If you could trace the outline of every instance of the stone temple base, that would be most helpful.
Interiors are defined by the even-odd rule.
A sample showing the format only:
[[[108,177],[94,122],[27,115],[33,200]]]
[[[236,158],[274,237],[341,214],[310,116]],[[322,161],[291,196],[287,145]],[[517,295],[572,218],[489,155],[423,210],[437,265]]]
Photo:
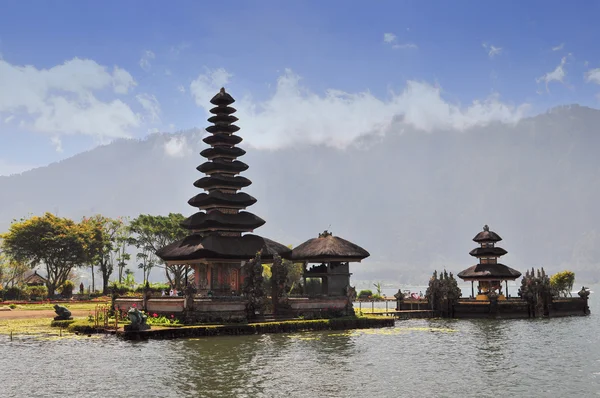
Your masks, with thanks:
[[[67,317],[58,316],[54,317],[55,322],[56,321],[67,320],[73,320],[73,317]]]
[[[129,324],[124,326],[124,329],[126,332],[131,331],[140,331],[149,330],[151,329],[150,325],[145,324],[139,325],[133,325]]]

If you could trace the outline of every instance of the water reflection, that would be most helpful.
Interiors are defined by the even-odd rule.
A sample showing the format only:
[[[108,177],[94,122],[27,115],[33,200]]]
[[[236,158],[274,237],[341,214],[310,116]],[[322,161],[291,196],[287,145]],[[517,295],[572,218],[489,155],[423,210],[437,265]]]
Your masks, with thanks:
[[[338,397],[371,396],[467,397],[500,395],[553,397],[568,394],[594,396],[600,389],[600,317],[541,320],[421,320],[397,321],[394,328],[340,332],[324,332],[138,342],[125,342],[111,338],[0,342],[0,349],[6,361],[0,361],[0,395],[8,397],[37,396],[137,397],[142,395],[166,397],[196,396],[201,397]]]

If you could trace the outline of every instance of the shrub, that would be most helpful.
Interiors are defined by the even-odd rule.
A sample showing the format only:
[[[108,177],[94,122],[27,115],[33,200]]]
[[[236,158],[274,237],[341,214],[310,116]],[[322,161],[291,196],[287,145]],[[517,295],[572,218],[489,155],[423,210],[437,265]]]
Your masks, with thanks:
[[[27,291],[17,286],[13,286],[5,290],[4,295],[4,300],[25,300],[29,299],[29,295]]]
[[[72,294],[75,286],[73,282],[71,280],[67,280],[60,286],[59,291],[63,297],[68,298],[72,297]]]
[[[573,271],[564,270],[566,271],[559,272],[551,276],[550,281],[552,288],[556,290],[560,294],[562,294],[565,298],[568,294],[570,297],[573,286],[575,279],[575,275]]]
[[[373,294],[372,291],[367,289],[368,290],[361,290],[358,295],[358,298],[361,299],[365,299],[369,298],[374,295]]]
[[[116,281],[115,281],[110,284],[108,289],[110,294],[114,294],[120,296],[121,296],[125,295],[131,291],[131,290],[128,286],[124,284],[120,284]]]
[[[29,286],[25,289],[28,294],[32,300],[38,300],[36,301],[44,300],[48,295],[48,290],[46,286],[42,285],[40,286]]]
[[[16,309],[17,307],[17,305],[13,303],[14,304],[10,304],[9,307],[11,309]]]

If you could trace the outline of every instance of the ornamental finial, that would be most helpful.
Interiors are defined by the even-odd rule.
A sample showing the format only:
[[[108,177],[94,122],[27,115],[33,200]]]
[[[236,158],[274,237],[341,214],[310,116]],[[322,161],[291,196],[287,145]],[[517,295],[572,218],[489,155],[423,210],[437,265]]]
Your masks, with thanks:
[[[487,232],[489,231],[489,227],[486,223],[486,225],[484,225],[483,230]]]

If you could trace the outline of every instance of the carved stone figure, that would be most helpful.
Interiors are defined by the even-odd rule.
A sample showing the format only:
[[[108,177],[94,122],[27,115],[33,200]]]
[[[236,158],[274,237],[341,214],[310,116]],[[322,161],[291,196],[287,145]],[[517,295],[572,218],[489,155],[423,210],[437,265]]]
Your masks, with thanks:
[[[146,324],[147,316],[139,311],[137,308],[130,308],[127,313],[127,315],[132,324],[128,325],[125,325],[124,330],[127,331],[139,331],[146,330],[150,329],[150,325]]]
[[[53,319],[56,320],[68,320],[72,319],[70,310],[63,306],[56,304],[55,303],[54,307],[55,313],[58,315]]]
[[[582,286],[582,288],[578,293],[578,295],[582,298],[588,298],[590,294],[590,293],[589,289],[584,286]]]

